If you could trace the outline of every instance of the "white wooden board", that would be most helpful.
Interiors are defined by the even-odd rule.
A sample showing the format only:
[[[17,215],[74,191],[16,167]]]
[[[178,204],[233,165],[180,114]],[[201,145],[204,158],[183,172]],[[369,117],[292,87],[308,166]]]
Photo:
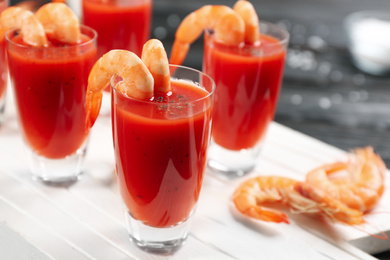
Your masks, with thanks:
[[[271,125],[264,148],[255,171],[242,178],[234,180],[225,180],[207,171],[197,210],[192,223],[190,235],[185,245],[173,255],[161,256],[144,252],[131,243],[126,232],[120,198],[117,191],[117,186],[113,177],[114,161],[111,139],[111,127],[109,117],[99,117],[91,135],[85,173],[80,181],[69,187],[57,187],[47,186],[33,181],[29,172],[18,129],[12,99],[10,99],[7,109],[6,122],[0,129],[0,255],[10,259],[26,259],[22,256],[30,255],[32,259],[207,259],[314,259],[374,259],[370,254],[390,249],[390,240],[378,240],[352,227],[336,224],[327,224],[306,216],[291,214],[291,225],[259,222],[241,218],[231,206],[231,196],[236,186],[245,179],[253,176],[274,174],[303,180],[304,176],[307,171],[324,163],[344,158],[345,152],[275,123]],[[374,224],[375,228],[390,234],[390,193],[387,189],[376,211],[388,213],[367,216],[367,221]],[[389,174],[387,173],[385,186],[389,187]]]

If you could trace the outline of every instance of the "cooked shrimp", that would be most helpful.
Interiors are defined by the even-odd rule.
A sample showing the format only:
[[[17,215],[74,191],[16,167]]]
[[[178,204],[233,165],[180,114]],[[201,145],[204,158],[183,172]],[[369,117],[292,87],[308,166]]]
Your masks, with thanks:
[[[32,46],[39,47],[43,47],[48,45],[48,42],[42,24],[33,16],[28,16],[24,21],[21,27],[21,33],[24,42]]]
[[[33,46],[40,47],[47,45],[47,39],[43,28],[39,21],[34,17],[33,13],[20,7],[9,7],[1,13],[0,20],[0,38],[2,39],[7,31],[11,29],[20,29],[23,40],[26,44]]]
[[[235,191],[233,195],[233,201],[237,209],[242,213],[253,218],[265,221],[280,223],[289,223],[288,216],[282,212],[261,206],[264,203],[269,202],[273,203],[278,202],[288,206],[292,206],[300,210],[307,212],[311,209],[315,209],[313,202],[300,195],[294,190],[294,186],[298,181],[289,178],[274,176],[259,176],[247,180],[240,185]]]
[[[152,75],[139,57],[135,54],[129,51],[123,50],[112,50],[101,57],[94,65],[89,75],[88,82],[86,104],[87,115],[86,116],[86,123],[87,129],[92,127],[99,113],[102,99],[102,90],[107,87],[113,75],[117,75],[123,79],[123,80],[116,85],[116,89],[128,96],[139,99],[149,99],[153,97],[153,90],[154,80]]]
[[[163,45],[158,39],[152,39],[144,44],[142,54],[142,60],[145,65],[151,73],[154,79],[154,92],[167,93],[171,91],[170,80],[170,75],[169,64],[166,52]]]
[[[382,196],[384,189],[384,175],[386,167],[379,155],[375,154],[371,147],[367,147],[362,149],[356,149],[349,162],[339,162],[322,166],[309,172],[306,177],[306,182],[311,184],[315,187],[325,192],[330,196],[340,201],[350,207],[365,213],[374,207]],[[339,171],[344,169],[348,175],[340,180],[333,180],[329,177],[334,173]]]
[[[335,221],[350,225],[357,225],[365,223],[362,212],[358,210],[353,209],[319,189],[308,183],[302,182],[297,182],[294,186],[295,190],[305,197],[316,202],[316,206],[323,215],[334,221]],[[305,210],[302,210],[301,213],[305,213]]]
[[[180,65],[184,60],[192,43],[200,36],[205,29],[212,29],[214,32],[215,38],[227,44],[237,45],[244,41],[245,27],[244,21],[242,19],[234,10],[229,7],[221,5],[206,5],[186,16],[178,28],[175,35],[175,40],[172,49],[170,59],[170,63]]]
[[[265,221],[280,223],[289,223],[287,215],[279,211],[263,207],[262,204],[267,203],[281,203],[289,207],[296,213],[312,213],[324,216],[334,221],[350,225],[356,225],[364,223],[363,212],[350,208],[341,202],[329,196],[322,191],[307,183],[300,182],[289,178],[274,176],[260,176],[246,180],[240,185],[233,194],[233,201],[240,212],[250,217]]]
[[[80,29],[79,21],[77,16],[66,4],[60,3],[49,3],[44,5],[35,13],[35,17],[41,22],[45,30],[46,35],[59,41],[65,43],[77,43],[80,39],[81,34]]]
[[[245,42],[248,44],[253,44],[259,41],[260,37],[259,26],[259,20],[256,12],[253,6],[249,1],[243,0],[238,0],[234,6],[233,9],[243,20],[245,24]]]

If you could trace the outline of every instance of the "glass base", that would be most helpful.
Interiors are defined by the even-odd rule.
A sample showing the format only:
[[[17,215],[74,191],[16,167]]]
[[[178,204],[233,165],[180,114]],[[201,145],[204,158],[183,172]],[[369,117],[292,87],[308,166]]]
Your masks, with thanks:
[[[190,216],[182,222],[172,227],[158,228],[145,225],[143,222],[136,219],[132,217],[130,213],[127,211],[125,212],[128,231],[131,239],[136,245],[145,251],[158,254],[169,254],[173,253],[179,249],[187,239],[190,221]]]
[[[56,185],[63,184],[61,185],[70,184],[76,182],[79,178],[82,173],[84,160],[86,154],[87,146],[87,140],[75,153],[71,155],[61,159],[49,159],[36,154],[31,149],[27,148],[27,155],[30,168],[34,179],[48,184],[52,184]]]
[[[208,160],[207,165],[213,172],[220,173],[227,178],[231,178],[240,177],[250,172],[255,168],[257,159],[261,149],[261,143],[258,144],[254,147],[250,149],[244,149],[237,151],[229,150],[224,148],[217,144],[212,140],[208,152]]]

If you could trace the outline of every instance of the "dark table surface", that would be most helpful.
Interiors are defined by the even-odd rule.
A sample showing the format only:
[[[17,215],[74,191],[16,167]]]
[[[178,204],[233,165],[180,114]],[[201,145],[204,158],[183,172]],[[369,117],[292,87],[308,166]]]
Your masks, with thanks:
[[[252,0],[261,19],[280,24],[286,27],[291,35],[282,88],[275,117],[275,121],[347,151],[357,147],[372,145],[390,167],[390,140],[387,138],[390,132],[390,76],[375,77],[360,71],[354,67],[347,49],[347,43],[343,26],[343,18],[354,11],[367,10],[390,10],[390,0]],[[173,0],[154,0],[153,23],[151,36],[162,40],[169,54],[173,42],[175,30],[183,17],[187,14],[206,4],[222,4],[233,6],[235,0],[199,0],[195,1]],[[189,54],[184,64],[201,70],[203,45],[203,41],[199,38],[192,46]],[[380,259],[390,259],[390,251],[375,255]],[[11,0],[11,5],[19,1]]]

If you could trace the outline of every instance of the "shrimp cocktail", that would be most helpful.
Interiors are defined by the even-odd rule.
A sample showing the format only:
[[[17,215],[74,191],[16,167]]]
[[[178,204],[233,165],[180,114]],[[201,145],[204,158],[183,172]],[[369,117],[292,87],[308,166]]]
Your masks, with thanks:
[[[0,126],[3,122],[4,118],[5,103],[6,95],[6,91],[8,75],[8,70],[6,58],[5,44],[4,31],[0,26]],[[6,9],[7,7],[8,1],[4,0],[0,0],[0,13]],[[1,20],[0,23],[1,25]]]
[[[84,24],[91,27],[96,30],[99,36],[97,41],[98,45],[98,58],[108,51],[115,49],[122,49],[131,51],[140,57],[143,45],[149,38],[152,9],[152,0],[82,0],[82,11]]]
[[[213,115],[212,143],[210,147],[208,165],[211,169],[233,176],[239,176],[253,169],[268,127],[274,116],[281,85],[287,45],[289,37],[288,32],[274,24],[259,21],[255,9],[249,1],[239,0],[233,8],[225,6],[205,6],[187,16],[178,28],[171,56],[171,64],[181,64],[185,58],[191,43],[205,30],[203,65],[203,71],[214,79],[216,84],[214,117]]]
[[[2,13],[0,21],[9,21],[8,28],[16,28],[6,33],[9,68],[15,96],[20,127],[26,146],[31,170],[35,177],[46,182],[66,182],[75,181],[82,171],[82,163],[85,155],[89,131],[85,124],[86,110],[85,106],[88,76],[96,57],[96,34],[94,30],[84,26],[80,27],[77,16],[65,4],[57,3],[50,3],[41,7],[35,14],[17,7],[11,7]]]
[[[88,111],[87,124],[91,128],[99,113],[102,97],[102,90],[111,82],[113,143],[115,154],[117,179],[119,184],[120,192],[125,207],[129,233],[133,241],[142,248],[159,252],[173,251],[180,246],[186,238],[190,219],[195,210],[202,184],[206,162],[206,152],[209,144],[213,103],[214,82],[211,78],[199,71],[185,67],[169,65],[163,45],[159,40],[151,39],[144,45],[141,59],[133,53],[125,50],[113,50],[102,56],[93,67],[89,79],[87,105]]]

